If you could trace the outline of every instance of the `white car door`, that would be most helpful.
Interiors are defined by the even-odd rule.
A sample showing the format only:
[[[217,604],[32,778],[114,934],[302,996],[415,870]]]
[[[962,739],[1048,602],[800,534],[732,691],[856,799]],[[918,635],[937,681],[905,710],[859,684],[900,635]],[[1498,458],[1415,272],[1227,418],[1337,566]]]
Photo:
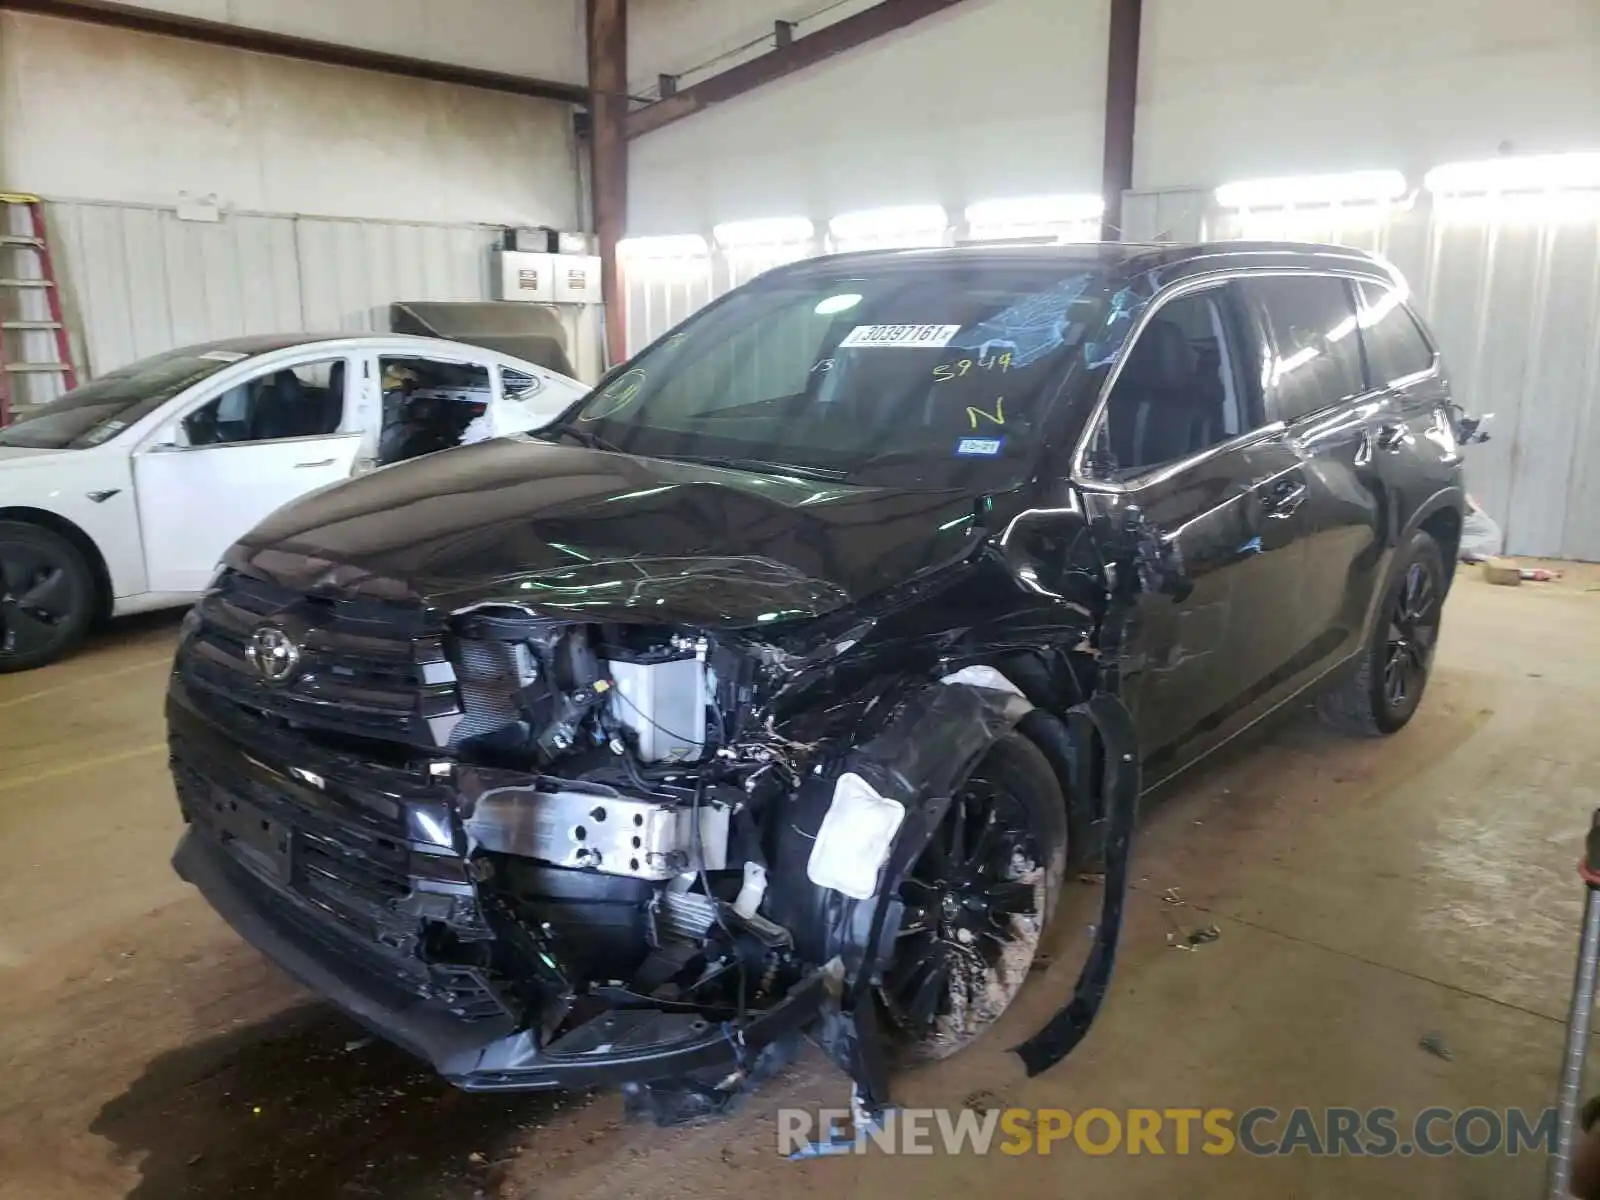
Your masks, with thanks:
[[[315,489],[349,477],[362,444],[361,431],[347,414],[346,396],[354,373],[346,356],[331,356],[280,363],[193,405],[177,422],[175,443],[149,446],[135,456],[134,477],[151,592],[180,593],[201,592],[226,549],[279,507]]]

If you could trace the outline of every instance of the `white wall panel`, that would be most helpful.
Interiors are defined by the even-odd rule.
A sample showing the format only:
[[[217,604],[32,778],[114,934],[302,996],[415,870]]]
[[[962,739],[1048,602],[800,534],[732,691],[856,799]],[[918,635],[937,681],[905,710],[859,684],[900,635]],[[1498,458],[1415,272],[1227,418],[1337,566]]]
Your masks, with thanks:
[[[570,106],[554,102],[308,63],[42,17],[0,13],[0,185],[55,197],[173,206],[182,194],[213,196],[227,209],[387,220],[578,226],[577,181]]]
[[[563,82],[585,82],[585,54],[581,0],[131,0],[131,6],[357,47]]]
[[[471,301],[490,299],[488,254],[497,237],[495,228],[246,215],[235,215],[215,224],[179,220],[171,210],[88,203],[50,203],[46,216],[64,280],[63,297],[80,370],[86,378],[176,346],[247,334],[279,332],[358,332],[387,330],[390,303],[402,300]],[[563,310],[571,357],[581,377],[593,380],[600,370],[597,310]],[[57,391],[51,380],[31,378],[20,402],[41,403]],[[49,346],[29,348],[36,357],[49,357]]]
[[[297,254],[303,277],[303,328],[361,331],[387,328],[388,304],[401,299],[451,301],[488,299],[488,255],[496,235],[488,228],[423,226],[303,219],[295,223]]]
[[[1276,0],[1148,0],[1144,7],[1135,185],[1142,189],[1213,185],[1233,179],[1370,168],[1420,169],[1440,162],[1494,156],[1506,142],[1517,153],[1570,150],[1600,143],[1600,4],[1593,0],[1539,0],[1527,5],[1495,0],[1357,0],[1313,6]]]
[[[1108,11],[1106,0],[1044,5],[1033,0],[971,0],[822,65],[651,133],[631,143],[629,236],[705,231],[717,222],[775,215],[805,215],[820,223],[839,212],[904,203],[942,203],[956,213],[973,200],[1038,193],[1098,191]],[[657,54],[657,61],[679,65],[724,48],[731,34],[769,22],[773,5],[760,4],[754,14],[716,37],[708,25],[692,24]],[[632,20],[638,25],[655,6],[647,0]],[[727,13],[734,8],[725,1],[705,7]]]

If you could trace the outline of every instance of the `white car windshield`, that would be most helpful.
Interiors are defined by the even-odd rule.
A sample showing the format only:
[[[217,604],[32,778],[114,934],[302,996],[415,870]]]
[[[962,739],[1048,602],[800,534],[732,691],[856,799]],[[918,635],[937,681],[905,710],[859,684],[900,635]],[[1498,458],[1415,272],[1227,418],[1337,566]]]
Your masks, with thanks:
[[[0,446],[51,449],[87,448],[108,440],[188,388],[248,356],[242,353],[199,346],[167,352],[112,371],[48,404],[29,417],[0,430]]]

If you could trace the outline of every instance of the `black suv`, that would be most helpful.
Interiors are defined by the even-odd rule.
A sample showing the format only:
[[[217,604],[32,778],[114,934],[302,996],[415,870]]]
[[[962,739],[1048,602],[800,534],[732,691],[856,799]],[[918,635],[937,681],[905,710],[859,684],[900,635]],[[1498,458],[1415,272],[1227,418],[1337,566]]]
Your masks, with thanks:
[[[1032,1072],[1060,1059],[1089,1029],[1112,968],[1138,796],[1281,706],[1316,693],[1326,717],[1356,734],[1392,733],[1410,720],[1425,687],[1463,518],[1464,495],[1448,383],[1400,278],[1384,262],[1338,247],[1239,243],[1201,246],[980,247],[825,257],[774,271],[717,301],[617,370],[549,428],[376,472],[290,505],[238,544],[184,628],[168,708],[174,777],[188,827],[174,864],[241,933],[304,983],[470,1090],[627,1083],[636,1097],[713,1110],[805,1032],[852,1074],[864,1105],[882,1103],[895,1059],[951,1053],[993,1023],[1020,988],[1068,871],[1106,875],[1096,940],[1074,997],[1019,1051]]]

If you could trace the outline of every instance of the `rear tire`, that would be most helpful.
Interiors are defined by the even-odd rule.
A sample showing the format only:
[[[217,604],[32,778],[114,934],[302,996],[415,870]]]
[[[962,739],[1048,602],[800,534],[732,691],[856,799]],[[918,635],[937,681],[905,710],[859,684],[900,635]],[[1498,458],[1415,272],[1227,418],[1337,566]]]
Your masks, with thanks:
[[[94,576],[82,552],[71,541],[52,530],[29,522],[0,521],[0,673],[27,671],[53,662],[73,649],[86,634],[96,614],[97,598]]]
[[[1394,576],[1383,599],[1369,644],[1352,673],[1318,699],[1318,711],[1329,725],[1351,736],[1376,737],[1395,733],[1409,722],[1421,701],[1429,676],[1440,627],[1441,612],[1449,581],[1440,547],[1430,533],[1417,531],[1401,551]]]
[[[967,1046],[995,1024],[1020,991],[1059,900],[1068,847],[1065,796],[1043,752],[1024,736],[1013,732],[997,741],[957,790],[943,821],[898,891],[904,906],[893,959],[877,989],[893,1056],[903,1063],[943,1059]]]

